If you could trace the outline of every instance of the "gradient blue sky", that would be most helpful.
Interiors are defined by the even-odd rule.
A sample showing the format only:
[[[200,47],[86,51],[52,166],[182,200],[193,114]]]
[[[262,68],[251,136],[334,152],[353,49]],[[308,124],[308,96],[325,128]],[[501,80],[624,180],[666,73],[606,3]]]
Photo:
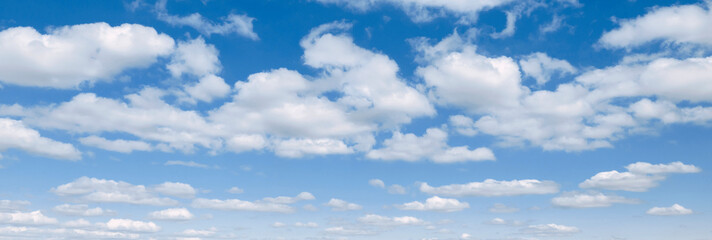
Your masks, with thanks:
[[[712,162],[712,105],[712,3],[708,1],[662,1],[492,0],[488,1],[422,0],[296,0],[292,1],[130,0],[122,1],[3,1],[0,5],[0,239],[617,239],[712,239]]]

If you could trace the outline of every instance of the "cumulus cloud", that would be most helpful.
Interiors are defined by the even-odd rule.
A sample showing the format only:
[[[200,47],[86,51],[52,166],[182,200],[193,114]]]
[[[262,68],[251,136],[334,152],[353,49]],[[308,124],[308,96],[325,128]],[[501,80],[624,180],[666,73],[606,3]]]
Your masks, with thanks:
[[[63,204],[53,207],[53,211],[63,214],[67,215],[80,216],[99,216],[108,215],[114,213],[114,211],[108,210],[103,209],[99,207],[91,208],[85,204],[78,204],[74,205],[70,204]]]
[[[287,205],[301,201],[316,199],[311,193],[303,192],[294,197],[281,196],[272,198],[270,197],[260,200],[252,202],[236,199],[228,199],[224,200],[216,199],[206,199],[200,198],[196,199],[192,202],[191,206],[195,208],[203,208],[219,210],[244,211],[269,212],[290,213],[295,211],[294,207]]]
[[[640,202],[639,200],[635,199],[631,199],[619,196],[613,195],[607,195],[602,193],[596,192],[580,193],[582,192],[567,192],[552,199],[551,202],[554,206],[569,208],[587,208],[604,207],[608,207],[615,203],[632,204],[636,204]]]
[[[599,41],[603,46],[611,48],[630,48],[637,47],[649,42],[656,41],[670,42],[677,44],[682,44],[687,43],[705,45],[709,46],[712,45],[712,33],[706,29],[712,22],[712,15],[709,2],[686,5],[675,5],[667,7],[656,7],[644,15],[631,19],[620,20],[618,28],[604,33]]]
[[[519,64],[524,75],[535,79],[538,85],[542,85],[547,82],[556,74],[563,76],[576,73],[577,69],[572,66],[568,61],[552,58],[545,53],[537,52],[526,56],[519,60]]]
[[[148,67],[155,62],[157,58],[169,55],[174,49],[174,40],[167,35],[157,33],[155,29],[136,24],[123,24],[119,26],[111,26],[106,23],[92,23],[54,28],[46,34],[42,34],[30,27],[15,27],[0,31],[0,82],[24,86],[63,88],[75,88],[84,83],[92,83],[98,81],[110,81],[117,75],[127,69]]]
[[[367,183],[372,186],[381,188],[385,188],[385,184],[382,180],[378,179],[372,179]]]
[[[427,22],[447,14],[453,15],[461,18],[460,22],[467,22],[472,23],[476,21],[479,12],[508,4],[511,0],[475,1],[460,1],[438,0],[431,1],[411,0],[314,0],[323,4],[334,4],[360,11],[366,11],[378,5],[387,4],[395,6],[406,12],[414,22]]]
[[[349,211],[358,210],[362,209],[362,206],[357,204],[348,202],[340,199],[332,198],[329,202],[324,205],[330,207],[334,211]]]
[[[16,225],[49,225],[58,223],[57,219],[48,217],[44,215],[41,211],[35,211],[31,212],[20,212],[4,213],[0,212],[0,223]]]
[[[392,226],[415,225],[421,225],[427,223],[421,219],[416,218],[411,216],[393,217],[389,217],[372,214],[369,214],[362,217],[358,218],[358,221],[364,224],[370,225],[381,226]]]
[[[123,153],[130,153],[134,151],[152,151],[152,146],[148,143],[142,141],[124,140],[120,139],[116,140],[110,140],[97,136],[89,136],[78,139],[84,145],[98,148],[110,151],[118,152]]]
[[[693,211],[682,206],[678,204],[675,204],[670,207],[654,207],[646,211],[647,214],[652,215],[664,216],[681,215],[688,215],[693,213]]]
[[[429,128],[423,136],[419,137],[413,134],[403,134],[399,132],[394,132],[392,138],[383,141],[384,148],[374,149],[367,153],[366,157],[373,159],[388,160],[399,160],[412,162],[426,158],[436,163],[450,163],[472,161],[476,161],[495,160],[495,156],[490,149],[483,147],[471,150],[467,146],[453,147],[448,146],[446,142],[448,134],[444,131],[436,128]]]
[[[81,152],[70,144],[56,141],[42,136],[36,130],[29,128],[21,121],[5,118],[0,118],[0,152],[13,148],[22,150],[32,154],[58,159],[75,160],[81,160]]]
[[[615,170],[598,173],[592,177],[579,184],[580,188],[598,188],[612,190],[618,190],[638,192],[644,192],[649,190],[650,188],[657,187],[661,181],[666,180],[667,174],[676,173],[696,173],[702,170],[693,165],[687,165],[680,162],[674,162],[667,164],[652,164],[644,162],[637,162],[626,166],[627,172],[619,172]]]
[[[253,22],[255,19],[246,15],[230,14],[222,19],[223,23],[216,23],[204,17],[197,12],[187,16],[182,16],[172,15],[167,12],[166,5],[167,0],[158,0],[155,5],[155,9],[158,19],[174,26],[189,26],[204,35],[209,36],[213,34],[226,35],[235,33],[235,34],[254,40],[260,39],[253,29]]]
[[[90,202],[125,203],[143,205],[175,205],[178,201],[168,198],[163,198],[143,185],[134,185],[126,182],[85,177],[81,177],[69,183],[64,184],[51,189],[54,194],[64,197],[73,197],[79,200]]]
[[[531,225],[521,230],[524,233],[531,234],[539,236],[555,236],[568,235],[580,232],[580,231],[577,227],[555,224],[542,224],[538,225]]]
[[[433,187],[426,183],[421,183],[420,188],[421,192],[433,195],[439,195],[459,197],[466,196],[485,196],[489,197],[502,196],[510,196],[536,194],[551,194],[559,192],[559,184],[552,181],[542,181],[533,179],[502,181],[491,179],[487,179],[482,182],[473,182],[465,184],[454,184],[437,187]]]
[[[190,198],[195,197],[196,191],[191,185],[183,183],[177,182],[165,182],[154,187],[153,186],[153,190],[159,193],[166,195],[184,198]]]
[[[425,203],[420,202],[416,201],[402,204],[403,205],[397,205],[398,208],[402,210],[429,211],[454,212],[461,211],[469,207],[469,203],[463,202],[458,201],[457,199],[441,198],[437,196],[433,196],[433,197],[426,199]]]
[[[161,229],[159,226],[152,222],[147,222],[139,221],[128,219],[110,219],[108,222],[100,224],[109,230],[119,231],[142,232],[151,233],[160,231]]]
[[[189,220],[193,219],[194,215],[189,211],[185,208],[169,208],[171,209],[166,209],[149,213],[149,218],[157,220],[163,220],[182,221]]]

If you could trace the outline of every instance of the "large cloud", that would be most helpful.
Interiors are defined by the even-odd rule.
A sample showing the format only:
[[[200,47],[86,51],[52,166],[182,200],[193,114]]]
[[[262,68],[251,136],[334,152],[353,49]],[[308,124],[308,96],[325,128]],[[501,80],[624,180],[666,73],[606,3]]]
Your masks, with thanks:
[[[105,22],[61,27],[50,30],[47,34],[42,34],[29,27],[16,27],[0,31],[0,82],[17,85],[28,86],[62,88],[74,88],[85,82],[91,83],[102,80],[109,81],[118,74],[127,69],[149,67],[159,57],[169,55],[173,50],[175,40],[164,34],[159,34],[153,28],[135,24],[125,24],[118,26],[111,26]]]
[[[81,201],[105,203],[125,203],[141,205],[156,205],[160,206],[167,205],[174,205],[178,203],[177,201],[169,198],[161,197],[153,190],[143,185],[134,185],[126,182],[85,177],[81,177],[69,183],[64,184],[51,189],[51,192],[59,196],[76,198]]]
[[[646,14],[632,19],[621,20],[618,28],[605,33],[603,35],[599,41],[604,46],[611,48],[626,48],[637,47],[652,41],[659,41],[670,42],[678,44],[685,43],[699,44],[703,45],[712,46],[712,32],[709,31],[709,27],[712,23],[712,11],[710,11],[710,2],[705,3],[688,5],[678,5],[667,7],[660,7],[654,8]]]
[[[32,154],[60,159],[75,160],[81,159],[81,153],[73,146],[71,144],[59,142],[42,136],[36,130],[26,127],[24,122],[6,118],[0,118],[0,152],[13,148],[22,150]]]
[[[551,194],[559,192],[559,185],[552,181],[542,181],[533,179],[502,181],[492,179],[488,179],[482,182],[473,182],[465,184],[454,184],[436,187],[432,187],[427,183],[421,183],[420,187],[420,191],[424,193],[435,195],[454,196],[458,197],[463,196],[486,196],[490,197],[501,196],[511,196],[535,194]]]
[[[629,172],[619,172],[615,170],[598,173],[578,185],[583,188],[598,188],[612,190],[618,190],[638,192],[644,192],[649,190],[650,188],[657,187],[661,181],[666,180],[667,174],[676,173],[696,173],[702,170],[694,165],[687,165],[680,162],[674,162],[667,164],[652,164],[644,162],[636,162],[625,167]]]
[[[446,142],[448,135],[445,131],[435,128],[429,128],[423,136],[419,137],[412,134],[403,134],[399,132],[394,132],[392,138],[384,140],[382,149],[374,149],[367,153],[366,157],[373,159],[377,159],[389,161],[398,160],[414,162],[426,158],[433,162],[440,163],[449,163],[473,161],[478,161],[495,160],[495,156],[490,149],[483,147],[471,150],[466,146],[452,147],[448,146]]]

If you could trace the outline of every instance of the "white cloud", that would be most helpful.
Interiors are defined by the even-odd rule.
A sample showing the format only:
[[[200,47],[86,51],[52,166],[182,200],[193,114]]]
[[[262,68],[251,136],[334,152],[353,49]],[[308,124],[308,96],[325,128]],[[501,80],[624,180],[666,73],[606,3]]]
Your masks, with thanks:
[[[166,67],[174,77],[179,77],[184,74],[188,74],[199,77],[216,74],[220,71],[222,67],[218,58],[219,53],[214,45],[206,44],[204,39],[200,37],[187,41],[178,42],[176,49],[171,57],[171,61]]]
[[[476,125],[475,127],[474,121],[470,118],[466,116],[462,115],[454,115],[449,117],[449,125],[453,127],[456,132],[462,135],[469,136],[473,136],[477,134]]]
[[[125,182],[85,177],[81,177],[69,183],[61,185],[51,189],[52,192],[59,196],[68,197],[77,197],[81,200],[91,202],[124,203],[144,205],[174,205],[178,202],[169,198],[162,198],[143,185],[134,185]]]
[[[212,102],[214,99],[226,97],[230,93],[231,89],[229,85],[225,82],[223,78],[213,75],[207,75],[199,79],[199,82],[193,85],[189,85],[185,87],[185,91],[192,99],[196,99],[205,102]],[[193,102],[193,100],[185,100],[189,102]]]
[[[147,222],[139,221],[128,219],[110,219],[106,224],[102,224],[106,229],[110,230],[119,231],[142,232],[146,232],[148,233],[153,232],[157,232],[162,229],[153,222]]]
[[[230,14],[222,19],[223,23],[215,23],[207,19],[198,13],[194,13],[187,16],[179,16],[169,14],[166,9],[166,0],[160,0],[156,2],[155,9],[157,13],[157,18],[174,26],[188,26],[193,28],[202,34],[209,36],[213,34],[226,35],[234,33],[253,40],[258,40],[259,38],[257,34],[253,31],[253,22],[255,19],[246,15]]]
[[[348,8],[360,11],[366,11],[380,4],[388,4],[396,6],[406,12],[414,22],[428,22],[447,13],[461,18],[459,22],[468,23],[475,23],[479,12],[505,5],[513,1],[509,0],[475,1],[429,0],[315,0],[324,4],[335,4],[344,6]]]
[[[185,208],[169,208],[171,209],[159,210],[161,211],[156,211],[149,213],[149,217],[152,219],[159,220],[169,220],[180,221],[189,220],[193,219],[194,215],[189,211]]]
[[[31,204],[29,201],[21,200],[0,200],[0,212],[12,212],[22,210],[27,206]]]
[[[513,11],[507,11],[506,14],[506,26],[503,30],[499,32],[493,33],[490,36],[497,39],[500,38],[505,38],[513,36],[515,32],[516,28],[515,23],[516,25],[517,18],[519,17],[517,12]]]
[[[497,213],[511,213],[519,211],[519,208],[507,206],[507,205],[500,203],[495,203],[493,206],[488,209],[490,211],[488,212]]]
[[[330,207],[334,211],[349,211],[358,210],[362,209],[362,206],[354,203],[350,203],[340,199],[332,198],[329,202],[324,205]]]
[[[421,219],[409,216],[395,217],[387,217],[373,214],[369,214],[362,217],[358,218],[358,221],[364,224],[370,225],[383,226],[393,226],[414,225],[421,225],[427,223]]]
[[[426,158],[437,163],[450,163],[472,161],[476,161],[495,160],[494,155],[490,149],[482,147],[470,151],[467,146],[455,147],[448,146],[446,142],[448,136],[445,131],[435,128],[429,128],[423,136],[419,137],[413,134],[403,134],[397,131],[393,133],[393,136],[389,139],[384,140],[383,144],[383,148],[371,150],[365,156],[372,159],[391,160],[400,160],[412,162]]]
[[[469,203],[461,202],[455,199],[442,198],[435,196],[429,198],[423,203],[416,201],[402,204],[397,206],[399,209],[404,210],[429,211],[454,212],[461,211],[469,207]]]
[[[39,211],[35,211],[31,212],[24,212],[0,213],[0,223],[18,225],[47,225],[54,224],[58,223],[57,219],[51,218],[46,216]]]
[[[549,57],[546,53],[537,52],[526,56],[519,60],[519,64],[525,76],[533,77],[538,85],[542,85],[549,81],[554,74],[559,74],[560,76],[564,76],[568,74],[574,74],[578,71],[569,62],[562,60]]]
[[[652,215],[664,216],[681,215],[688,215],[693,213],[693,211],[682,206],[678,204],[675,204],[670,207],[654,207],[646,211],[647,214]]]
[[[0,118],[0,152],[13,148],[19,149],[27,152],[31,154],[60,159],[73,160],[81,160],[81,153],[75,147],[70,144],[56,141],[42,136],[36,130],[26,127],[24,123],[21,121],[5,118]]]
[[[181,232],[181,235],[188,236],[192,236],[209,237],[215,235],[217,230],[216,228],[212,228],[208,229],[202,230],[191,229],[187,229]]]
[[[313,222],[307,222],[305,223],[301,222],[297,222],[293,225],[296,227],[312,228],[316,228],[320,226],[317,223]]]
[[[154,187],[153,186],[153,190],[159,193],[166,195],[184,198],[190,198],[195,197],[196,191],[191,185],[183,183],[177,182],[165,182]]]
[[[643,192],[647,191],[651,188],[658,186],[660,182],[666,179],[666,174],[675,173],[696,173],[702,170],[693,165],[687,165],[680,162],[674,162],[667,164],[652,164],[644,162],[637,162],[626,166],[629,172],[619,172],[615,170],[598,173],[592,177],[579,184],[580,188],[598,188],[612,190],[618,190],[638,192]]]
[[[84,145],[94,147],[106,150],[111,151],[123,153],[130,153],[134,151],[152,151],[152,146],[148,143],[141,141],[124,140],[120,139],[116,140],[110,140],[97,136],[82,137],[78,140]]]
[[[99,207],[91,208],[85,204],[78,204],[74,205],[68,204],[63,204],[53,207],[53,211],[63,214],[67,215],[82,216],[101,216],[110,214],[115,213],[110,210],[106,210]]]
[[[502,181],[487,179],[482,182],[473,182],[465,184],[454,184],[437,187],[433,187],[425,183],[421,183],[420,188],[421,192],[433,195],[439,195],[459,197],[464,196],[486,196],[490,197],[495,196],[510,196],[536,194],[551,194],[559,192],[559,185],[552,181],[542,181],[533,179]]]
[[[244,191],[244,190],[238,187],[232,187],[226,191],[229,193],[236,194],[238,194],[243,193]]]
[[[303,192],[294,197],[289,197],[281,196],[273,198],[264,198],[260,200],[252,202],[236,199],[229,199],[225,200],[215,199],[206,199],[200,198],[196,199],[192,202],[191,206],[195,208],[205,208],[219,210],[246,211],[269,212],[290,213],[295,211],[295,209],[288,205],[299,201],[316,199],[311,193]]]
[[[624,167],[631,172],[639,174],[657,174],[680,173],[697,173],[701,171],[701,169],[693,165],[688,165],[678,161],[667,164],[652,164],[645,162],[637,162]]]
[[[303,157],[304,155],[311,154],[325,155],[332,154],[348,154],[354,151],[342,141],[332,139],[322,138],[320,139],[290,139],[277,142],[275,148],[275,154],[286,157],[295,158]]]
[[[272,225],[272,227],[277,228],[281,228],[286,226],[286,224],[281,222],[274,222]]]
[[[486,222],[485,223],[485,224],[494,225],[500,225],[515,226],[519,226],[523,224],[522,222],[518,221],[507,220],[500,218],[494,218]]]
[[[615,203],[631,204],[635,204],[641,201],[634,199],[629,199],[624,197],[613,195],[607,195],[602,193],[594,192],[583,193],[579,192],[567,192],[552,199],[551,202],[554,206],[569,208],[587,208],[604,207],[608,207]]]
[[[556,224],[541,224],[539,225],[531,225],[523,229],[522,228],[522,232],[535,235],[542,236],[554,236],[567,235],[580,232],[580,230],[576,227],[562,225]]]
[[[334,227],[326,228],[324,231],[325,233],[337,235],[354,236],[369,235],[373,235],[377,233],[375,232],[363,229],[347,228],[346,228],[342,226],[336,226],[338,227]]]
[[[385,188],[385,184],[382,180],[378,179],[372,179],[368,181],[369,185],[380,188]]]
[[[642,16],[631,19],[620,20],[618,28],[605,33],[603,35],[599,41],[602,45],[611,48],[628,48],[637,47],[649,42],[656,41],[660,41],[669,42],[677,44],[689,43],[693,44],[712,45],[712,34],[708,30],[708,26],[712,24],[712,13],[710,10],[710,2],[687,5],[676,5],[668,7],[660,7],[652,8],[651,11]]]
[[[127,69],[148,67],[155,62],[158,57],[166,56],[173,51],[174,43],[173,39],[167,35],[157,33],[155,29],[136,24],[124,24],[113,27],[106,23],[92,23],[54,28],[46,34],[41,34],[31,27],[15,27],[0,31],[0,82],[25,86],[64,88],[75,88],[86,82],[90,84],[97,81],[110,81],[115,76]]]

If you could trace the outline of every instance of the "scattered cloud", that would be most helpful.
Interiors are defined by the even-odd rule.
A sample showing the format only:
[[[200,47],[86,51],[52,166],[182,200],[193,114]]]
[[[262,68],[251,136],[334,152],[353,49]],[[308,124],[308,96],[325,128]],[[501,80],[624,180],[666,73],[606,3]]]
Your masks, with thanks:
[[[64,204],[53,207],[53,211],[66,215],[81,216],[98,216],[109,215],[115,212],[111,210],[106,210],[99,207],[91,208],[85,204],[78,204],[74,205],[70,204]]]
[[[569,208],[587,208],[604,207],[608,207],[615,203],[630,204],[636,204],[641,202],[636,199],[631,199],[619,196],[613,195],[607,195],[602,193],[596,192],[580,193],[582,192],[567,192],[552,199],[551,202],[554,206]]]
[[[13,148],[22,150],[31,154],[43,156],[52,158],[70,160],[81,160],[81,152],[71,145],[71,144],[60,142],[41,136],[39,132],[33,129],[26,127],[22,121],[15,120],[7,118],[0,118],[0,152]]]
[[[466,196],[486,196],[490,197],[501,196],[510,196],[536,194],[551,194],[559,192],[559,185],[552,181],[543,181],[531,179],[520,180],[502,181],[490,179],[487,179],[482,182],[473,182],[465,184],[454,184],[437,187],[433,187],[425,183],[420,183],[420,191],[427,194],[459,197]]]
[[[156,220],[162,220],[181,221],[190,220],[194,218],[194,215],[189,211],[185,208],[169,208],[171,209],[159,210],[161,211],[156,211],[149,213],[149,218]]]
[[[434,196],[426,199],[425,203],[416,201],[405,203],[401,205],[397,205],[397,208],[404,210],[427,211],[454,212],[461,211],[465,209],[470,207],[468,202],[461,202],[456,199],[441,198],[437,196]]]
[[[334,211],[346,211],[361,210],[363,206],[353,203],[347,202],[343,200],[334,198],[331,198],[329,202],[324,205],[330,207]]]
[[[366,154],[366,157],[373,159],[388,160],[386,161],[399,160],[412,162],[426,158],[436,163],[451,163],[473,161],[478,161],[495,160],[495,156],[490,149],[483,147],[471,150],[467,146],[453,147],[448,146],[446,142],[448,135],[445,131],[435,128],[429,128],[423,136],[419,137],[413,134],[403,134],[399,132],[394,132],[392,138],[384,140],[383,144],[383,148],[372,150]]]
[[[488,212],[497,213],[510,213],[517,212],[521,209],[514,207],[508,206],[504,204],[500,203],[495,203],[493,206],[488,209],[490,211]]]
[[[618,190],[638,192],[643,192],[647,191],[651,188],[658,186],[660,182],[666,179],[666,174],[677,173],[696,173],[702,170],[694,165],[687,165],[680,162],[674,162],[667,164],[652,164],[644,162],[637,162],[626,166],[627,172],[619,172],[615,170],[598,173],[592,177],[579,184],[580,188],[597,188],[611,190]]]
[[[64,197],[73,197],[79,200],[88,202],[125,203],[143,205],[155,205],[160,206],[177,204],[177,201],[169,198],[162,198],[148,188],[142,185],[134,185],[126,182],[85,177],[81,177],[69,183],[61,185],[51,189],[54,194]]]
[[[682,206],[678,204],[675,204],[670,207],[654,207],[646,211],[647,214],[652,215],[664,216],[681,215],[688,215],[693,213],[693,211]]]
[[[246,15],[230,14],[222,19],[223,23],[216,23],[204,17],[197,12],[187,16],[182,16],[172,15],[167,12],[166,5],[167,0],[158,0],[155,5],[155,9],[158,19],[174,26],[189,26],[204,35],[209,36],[213,34],[226,35],[235,33],[235,34],[254,40],[260,39],[253,29],[253,22],[255,19]]]

